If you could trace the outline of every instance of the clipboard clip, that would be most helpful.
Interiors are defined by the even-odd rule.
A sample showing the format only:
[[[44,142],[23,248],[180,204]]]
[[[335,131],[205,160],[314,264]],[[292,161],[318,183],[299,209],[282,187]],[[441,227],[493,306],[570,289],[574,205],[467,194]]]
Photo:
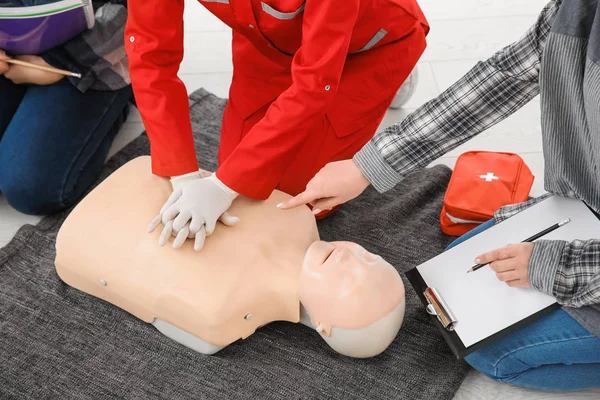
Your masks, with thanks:
[[[440,295],[435,288],[427,288],[423,294],[428,304],[425,310],[431,315],[436,316],[444,328],[450,331],[454,331],[455,327],[458,322],[450,309],[443,299]]]

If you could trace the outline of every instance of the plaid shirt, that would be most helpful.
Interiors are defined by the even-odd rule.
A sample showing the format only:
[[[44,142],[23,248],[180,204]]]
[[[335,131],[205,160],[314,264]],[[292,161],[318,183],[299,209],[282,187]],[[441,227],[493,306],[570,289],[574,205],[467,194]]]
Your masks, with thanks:
[[[82,92],[89,90],[112,91],[122,89],[130,84],[127,59],[124,47],[124,32],[127,16],[127,5],[126,0],[92,1],[95,13],[95,24],[93,28],[84,32],[76,37],[60,46],[40,55],[51,66],[82,74],[82,78],[68,78],[72,84]],[[18,6],[30,6],[56,2],[58,0],[9,0],[8,3]]]
[[[425,104],[399,123],[392,125],[376,136],[354,157],[355,163],[376,189],[381,192],[389,190],[410,173],[425,167],[441,156],[512,114],[540,93],[539,76],[542,52],[562,0],[552,0],[542,11],[537,21],[520,40],[504,48],[487,60],[476,64],[467,74],[438,97]],[[540,240],[536,242],[529,266],[529,278],[533,287],[554,296],[560,304],[572,307],[600,304],[600,240],[576,241],[572,242]],[[507,206],[498,211],[495,216],[497,222],[506,219],[548,195],[522,204]]]

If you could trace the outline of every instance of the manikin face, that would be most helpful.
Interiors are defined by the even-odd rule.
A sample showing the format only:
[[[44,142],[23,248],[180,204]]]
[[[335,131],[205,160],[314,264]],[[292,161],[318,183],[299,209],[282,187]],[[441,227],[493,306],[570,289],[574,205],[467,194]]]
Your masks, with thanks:
[[[310,316],[313,324],[323,335],[329,335],[332,327],[347,329],[358,329],[363,328],[383,318],[404,301],[404,287],[398,272],[388,263],[379,256],[369,252],[357,244],[349,242],[328,242],[319,241],[312,244],[308,250],[303,265],[300,286],[300,300]]]

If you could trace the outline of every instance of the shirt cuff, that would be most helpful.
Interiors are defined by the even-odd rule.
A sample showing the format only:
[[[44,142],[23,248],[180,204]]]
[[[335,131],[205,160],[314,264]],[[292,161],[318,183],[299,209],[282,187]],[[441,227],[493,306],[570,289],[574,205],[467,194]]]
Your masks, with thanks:
[[[562,241],[540,240],[535,242],[528,267],[528,277],[532,287],[546,294],[553,295],[553,289],[556,275],[566,242]]]
[[[89,71],[84,71],[79,68],[70,62],[66,61],[66,57],[62,56],[59,47],[54,49],[40,55],[40,56],[46,63],[55,68],[66,70],[72,72],[81,74],[81,78],[70,77],[66,77],[72,85],[78,89],[82,93],[87,92],[94,84],[95,80],[89,73]]]
[[[152,173],[159,176],[168,177],[173,177],[195,172],[198,172],[198,164],[192,139],[191,148],[185,148],[185,146],[179,146],[175,149],[164,149],[157,145],[154,149],[151,143],[151,157]],[[190,138],[192,137],[191,128],[190,126],[189,131]]]
[[[388,191],[398,184],[403,178],[390,166],[381,154],[373,141],[369,141],[359,152],[354,155],[353,160],[361,172],[370,182],[377,191],[381,193]]]

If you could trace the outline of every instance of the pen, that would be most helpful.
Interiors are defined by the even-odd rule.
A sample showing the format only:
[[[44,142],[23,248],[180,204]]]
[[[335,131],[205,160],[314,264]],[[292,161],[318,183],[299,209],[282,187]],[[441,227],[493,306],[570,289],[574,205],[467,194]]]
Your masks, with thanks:
[[[72,77],[81,78],[81,74],[68,71],[51,67],[42,66],[11,58],[2,60],[1,61],[12,64],[23,66],[55,73],[63,75]]]
[[[571,222],[571,218],[567,218],[567,219],[563,221],[553,225],[550,227],[538,233],[523,241],[522,242],[522,243],[531,242],[538,239],[543,236],[561,227],[570,222]],[[467,273],[473,272],[483,267],[488,264],[477,264],[467,271]]]

